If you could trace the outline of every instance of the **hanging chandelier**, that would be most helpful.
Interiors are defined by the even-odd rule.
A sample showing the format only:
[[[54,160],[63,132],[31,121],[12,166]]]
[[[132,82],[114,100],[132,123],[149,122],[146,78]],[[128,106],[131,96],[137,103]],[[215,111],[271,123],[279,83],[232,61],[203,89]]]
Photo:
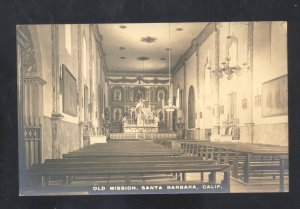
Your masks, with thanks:
[[[242,69],[246,69],[247,68],[247,64],[246,62],[241,65],[244,67],[240,67],[238,63],[238,38],[235,36],[230,34],[230,21],[228,24],[228,33],[227,37],[226,42],[225,56],[223,61],[222,62],[220,67],[212,71],[218,78],[223,78],[223,73],[226,75],[228,80],[231,80],[234,74],[238,75],[239,76]],[[231,60],[232,62],[232,58],[230,54],[230,47],[233,45],[231,44],[236,44],[236,64],[234,65],[232,65]]]
[[[168,49],[169,49],[168,51],[169,61],[168,65],[169,69],[169,93],[168,104],[164,106],[163,105],[163,110],[168,111],[166,112],[171,112],[175,111],[176,108],[177,107],[172,104],[172,93],[171,76],[171,56],[170,52],[171,54],[170,39],[170,22],[169,25],[169,45]]]

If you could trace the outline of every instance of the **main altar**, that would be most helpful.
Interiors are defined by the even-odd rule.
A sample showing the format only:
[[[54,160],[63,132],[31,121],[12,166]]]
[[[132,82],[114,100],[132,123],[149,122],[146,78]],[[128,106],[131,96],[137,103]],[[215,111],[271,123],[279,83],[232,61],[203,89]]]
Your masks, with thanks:
[[[157,111],[153,109],[153,108],[150,104],[146,105],[144,100],[140,99],[138,103],[137,103],[135,107],[130,108],[129,113],[128,115],[124,116],[122,120],[123,128],[123,132],[126,133],[158,133],[158,124],[159,120]]]

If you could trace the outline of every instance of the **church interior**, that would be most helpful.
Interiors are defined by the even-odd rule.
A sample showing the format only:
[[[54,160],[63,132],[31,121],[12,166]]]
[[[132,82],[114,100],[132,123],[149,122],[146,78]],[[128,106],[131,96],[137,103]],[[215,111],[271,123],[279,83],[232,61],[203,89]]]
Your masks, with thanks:
[[[136,191],[132,185],[182,185],[203,184],[202,190],[178,190],[177,192],[288,192],[288,112],[287,49],[287,23],[281,21],[265,22],[220,22],[160,23],[86,24],[18,25],[16,29],[17,39],[18,103],[19,136],[20,195],[80,194],[93,194],[94,185],[127,185],[127,192],[149,192],[158,193],[157,188],[150,191]],[[214,187],[207,190],[207,185],[221,185],[221,189]]]

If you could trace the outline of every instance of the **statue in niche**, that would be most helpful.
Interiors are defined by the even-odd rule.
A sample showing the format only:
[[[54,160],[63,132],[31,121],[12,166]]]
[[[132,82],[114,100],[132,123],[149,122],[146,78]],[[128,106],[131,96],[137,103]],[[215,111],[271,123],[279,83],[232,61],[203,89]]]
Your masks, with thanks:
[[[117,101],[121,101],[121,93],[119,89],[116,89],[115,91],[114,100]]]
[[[141,96],[141,93],[139,89],[137,91],[137,100],[140,100]]]
[[[144,92],[142,90],[138,89],[137,92],[136,96],[136,100],[139,101],[140,99],[144,99]]]
[[[129,93],[130,101],[134,101],[134,97],[133,93],[134,93],[131,89]]]
[[[109,107],[105,108],[104,113],[105,121],[109,121],[110,120],[109,115],[109,108],[107,108]]]
[[[157,125],[158,125],[159,121],[160,121],[158,117],[156,116],[154,116],[154,124]]]
[[[128,116],[127,115],[123,117],[122,122],[124,126],[125,124],[125,127],[128,123]]]
[[[133,121],[134,121],[135,124],[136,122],[136,118],[135,111],[132,111],[132,112],[131,116]]]
[[[158,93],[158,102],[162,102],[164,99],[164,91],[163,90],[159,90]]]
[[[159,121],[161,121],[162,123],[163,119],[163,112],[161,110],[159,113]]]
[[[143,121],[144,117],[143,119],[144,109],[144,104],[142,100],[143,99],[139,99],[139,101],[136,106],[136,111],[138,115],[137,116],[137,125],[143,125]]]
[[[118,108],[115,113],[115,120],[118,121],[119,121],[119,118],[120,114]]]

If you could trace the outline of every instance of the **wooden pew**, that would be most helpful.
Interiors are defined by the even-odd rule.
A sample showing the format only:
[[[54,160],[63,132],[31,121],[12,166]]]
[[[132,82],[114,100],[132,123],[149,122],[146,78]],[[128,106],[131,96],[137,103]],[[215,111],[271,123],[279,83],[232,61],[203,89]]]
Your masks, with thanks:
[[[130,156],[132,157],[137,156],[179,156],[183,154],[180,150],[166,148],[156,144],[149,142],[132,142],[128,143],[124,142],[119,143],[97,144],[92,145],[76,151],[68,153],[63,155],[63,158],[67,158],[90,157],[103,157],[118,156],[118,157],[125,156],[123,157]]]
[[[140,175],[140,176],[152,174],[181,173],[183,177],[182,180],[185,180],[185,173],[209,173],[209,183],[213,184],[216,180],[216,173],[219,172],[223,173],[224,177],[222,184],[224,188],[230,189],[229,174],[229,165],[216,165],[214,161],[204,161],[198,158],[193,159],[189,158],[165,157],[166,158],[157,157],[151,158],[147,157],[144,159],[142,158],[133,160],[129,158],[125,159],[115,158],[117,159],[110,158],[109,162],[101,160],[87,161],[76,161],[75,159],[55,160],[48,160],[45,164],[33,166],[27,173],[33,179],[38,179],[39,183],[43,179],[46,186],[52,178],[59,176],[63,178],[65,183],[67,183],[69,177],[84,176],[105,176],[109,178],[112,176],[121,175],[125,176],[125,184],[130,184],[131,179],[133,176]]]
[[[216,160],[217,163],[222,164],[230,164],[232,167],[232,177],[243,180],[246,183],[250,183],[251,179],[262,177],[271,177],[273,179],[279,176],[280,180],[280,191],[283,191],[284,176],[288,176],[288,152],[287,147],[273,145],[253,144],[242,143],[222,142],[203,142],[196,141],[192,142],[182,142],[181,147],[184,153],[193,156],[198,156],[203,159]]]

